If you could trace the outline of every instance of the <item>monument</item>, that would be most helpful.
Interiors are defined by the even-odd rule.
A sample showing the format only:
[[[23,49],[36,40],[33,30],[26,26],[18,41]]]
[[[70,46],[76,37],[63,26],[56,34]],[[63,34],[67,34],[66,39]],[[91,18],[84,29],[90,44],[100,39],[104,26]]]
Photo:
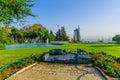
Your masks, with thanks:
[[[91,59],[89,55],[86,54],[83,50],[79,49],[78,49],[76,54],[71,52],[67,52],[66,50],[62,49],[55,49],[51,50],[48,52],[43,56],[43,60],[46,62],[51,62],[55,63],[53,62],[58,63],[76,63],[74,64],[78,63],[79,64],[80,63],[85,64],[89,63]]]

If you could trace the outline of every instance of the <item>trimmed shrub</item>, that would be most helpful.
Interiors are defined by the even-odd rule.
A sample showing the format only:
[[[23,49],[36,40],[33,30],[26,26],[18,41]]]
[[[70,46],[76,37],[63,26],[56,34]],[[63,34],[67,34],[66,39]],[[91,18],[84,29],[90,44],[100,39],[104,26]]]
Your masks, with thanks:
[[[5,45],[4,44],[0,42],[0,50],[5,49]]]
[[[112,77],[119,77],[120,79],[120,67],[119,60],[120,58],[117,58],[113,56],[109,55],[105,54],[107,53],[101,52],[99,53],[94,53],[96,54],[91,53],[89,54],[91,57],[91,61],[94,66],[97,66],[101,68],[103,72],[104,72],[108,75]]]

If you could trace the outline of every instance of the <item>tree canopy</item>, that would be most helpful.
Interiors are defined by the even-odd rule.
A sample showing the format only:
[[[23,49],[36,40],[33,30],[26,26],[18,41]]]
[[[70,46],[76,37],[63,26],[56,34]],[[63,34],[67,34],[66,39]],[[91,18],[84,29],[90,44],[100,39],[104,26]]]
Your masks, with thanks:
[[[9,33],[6,29],[5,27],[0,27],[0,42],[1,42],[5,44],[13,43],[12,42],[12,40]]]
[[[54,41],[55,40],[55,36],[52,31],[53,30],[50,30],[49,39],[50,41]]]
[[[57,32],[56,31],[56,35],[55,38],[56,36],[56,41],[68,41],[69,39],[69,37],[68,37],[65,29],[63,25],[60,30],[59,28]]]
[[[116,43],[120,43],[120,34],[115,35],[112,39],[112,40],[118,42]]]
[[[8,44],[19,43],[45,43],[48,38],[49,42],[56,40],[57,41],[67,41],[69,40],[69,36],[68,38],[66,31],[64,27],[60,27],[62,28],[60,30],[59,28],[57,32],[55,36],[51,29],[49,32],[44,26],[38,23],[36,24],[34,24],[29,26],[25,26],[20,29],[16,28],[18,27],[12,26],[0,26],[0,34],[1,32],[0,37],[0,42],[4,44]]]
[[[28,16],[33,16],[33,17],[37,16],[35,15],[31,12],[31,8],[34,4],[33,5],[33,0],[0,0],[0,23],[5,24],[7,24],[15,22],[21,22],[25,21],[24,18]]]

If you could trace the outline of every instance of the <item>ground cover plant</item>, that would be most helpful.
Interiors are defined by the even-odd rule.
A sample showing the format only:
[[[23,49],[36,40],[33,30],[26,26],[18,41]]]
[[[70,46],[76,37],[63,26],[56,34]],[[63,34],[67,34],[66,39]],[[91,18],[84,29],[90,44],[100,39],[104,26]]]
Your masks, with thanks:
[[[23,68],[30,65],[40,60],[38,60],[39,59],[39,57],[37,57],[38,55],[32,55],[23,59],[20,59],[13,62],[11,62],[1,67],[0,67],[0,80],[4,80],[13,74]],[[40,55],[39,56],[40,56]]]
[[[101,70],[102,68],[102,71],[106,73],[108,75],[112,77],[120,77],[120,64],[118,59],[120,59],[114,56],[110,55],[109,55],[103,52],[97,53],[92,53],[94,52],[88,54],[91,56],[91,61],[93,65],[99,67]]]

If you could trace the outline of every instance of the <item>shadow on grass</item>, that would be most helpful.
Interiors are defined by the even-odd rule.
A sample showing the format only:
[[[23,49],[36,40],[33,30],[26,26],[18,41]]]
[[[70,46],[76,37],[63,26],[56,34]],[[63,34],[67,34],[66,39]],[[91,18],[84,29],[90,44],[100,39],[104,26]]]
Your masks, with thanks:
[[[94,45],[90,46],[87,47],[115,47],[120,46],[120,45]]]

